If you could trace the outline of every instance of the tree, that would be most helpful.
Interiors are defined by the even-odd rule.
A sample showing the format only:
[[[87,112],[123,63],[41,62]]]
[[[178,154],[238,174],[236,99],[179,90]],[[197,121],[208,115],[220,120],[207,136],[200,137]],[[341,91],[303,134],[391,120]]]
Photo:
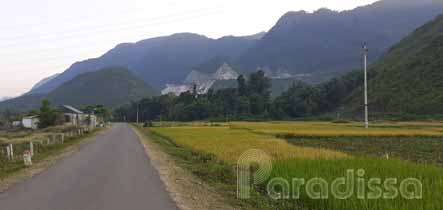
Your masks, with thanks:
[[[250,94],[256,93],[260,95],[267,101],[270,99],[271,91],[271,80],[265,76],[265,74],[262,70],[257,72],[250,75],[248,83],[248,87]]]
[[[40,108],[39,121],[39,125],[38,123],[39,128],[44,128],[55,125],[57,117],[57,112],[50,107],[50,102],[47,100],[43,100]]]
[[[240,96],[246,96],[248,94],[248,90],[247,86],[246,81],[243,75],[241,75],[237,78],[238,88],[238,92]]]
[[[262,115],[267,111],[270,106],[271,87],[271,83],[270,79],[266,77],[264,72],[262,71],[258,71],[258,72],[251,74],[248,83],[248,93],[250,104],[250,110],[252,114],[258,115]]]

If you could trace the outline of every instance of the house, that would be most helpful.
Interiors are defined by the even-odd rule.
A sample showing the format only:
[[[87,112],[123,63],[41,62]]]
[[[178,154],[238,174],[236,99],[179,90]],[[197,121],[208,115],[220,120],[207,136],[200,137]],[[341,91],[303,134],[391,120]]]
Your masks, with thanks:
[[[71,106],[67,105],[63,105],[63,111],[65,118],[65,124],[76,126],[79,126],[83,124],[83,121],[85,121],[85,114],[81,111]]]
[[[97,123],[97,119],[95,115],[93,114],[86,114],[83,112],[71,106],[67,105],[63,105],[63,110],[65,118],[65,124],[76,126],[86,126],[95,127]]]
[[[12,123],[12,127],[17,128],[17,127],[21,127],[22,123],[21,121],[13,121]]]
[[[38,116],[27,116],[29,117],[24,117],[22,120],[22,126],[25,128],[33,129],[37,129],[38,127],[39,120]]]

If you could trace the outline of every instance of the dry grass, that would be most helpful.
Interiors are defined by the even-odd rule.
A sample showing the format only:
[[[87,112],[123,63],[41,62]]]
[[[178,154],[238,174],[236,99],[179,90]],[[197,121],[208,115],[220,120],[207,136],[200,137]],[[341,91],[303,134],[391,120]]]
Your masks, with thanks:
[[[39,140],[45,140],[49,138],[51,136],[55,134],[58,134],[63,132],[75,130],[77,128],[74,126],[56,126],[40,130],[28,130],[22,129],[24,130],[8,131],[1,131],[0,134],[0,143],[20,143]]]
[[[232,129],[228,127],[188,126],[181,126],[179,127],[160,127],[152,128],[153,131],[174,141],[176,144],[190,148],[195,151],[207,154],[213,154],[219,159],[231,163],[235,163],[242,153],[250,149],[260,149],[271,155],[274,159],[279,160],[302,159],[337,159],[348,158],[349,156],[343,153],[330,150],[300,147],[292,145],[283,140],[269,136],[254,133],[247,130],[237,129]]]
[[[274,122],[260,123],[238,122],[234,122],[230,124],[231,128],[242,128],[251,130],[257,132],[269,134],[278,134],[308,137],[330,137],[353,136],[360,137],[364,136],[375,137],[443,137],[443,123],[433,122],[396,122],[371,124],[369,129],[364,129],[361,123],[342,123],[344,124],[327,122]]]

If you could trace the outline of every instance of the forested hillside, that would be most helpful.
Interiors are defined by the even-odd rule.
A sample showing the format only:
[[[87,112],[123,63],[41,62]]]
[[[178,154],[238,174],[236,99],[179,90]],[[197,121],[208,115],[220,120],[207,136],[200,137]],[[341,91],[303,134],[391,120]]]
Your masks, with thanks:
[[[439,17],[420,28],[396,45],[378,62],[371,67],[371,77],[369,81],[369,91],[370,111],[377,113],[382,113],[396,115],[430,115],[443,114],[443,15]],[[347,109],[351,112],[357,112],[361,110],[362,93],[360,88],[354,91],[347,103]]]
[[[25,110],[35,109],[41,105],[41,101],[45,99],[49,100],[55,106],[64,104],[81,107],[91,105],[104,105],[110,107],[116,107],[128,103],[133,100],[137,100],[141,98],[159,94],[142,80],[138,78],[126,68],[113,67],[94,72],[82,74],[69,81],[47,94],[40,94],[26,95],[2,102],[0,102],[0,109]]]

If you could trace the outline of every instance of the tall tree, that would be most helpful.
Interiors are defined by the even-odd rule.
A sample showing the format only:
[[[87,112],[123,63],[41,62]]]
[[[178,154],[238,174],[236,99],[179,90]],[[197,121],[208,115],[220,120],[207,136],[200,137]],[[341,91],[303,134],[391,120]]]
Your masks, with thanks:
[[[249,93],[248,92],[246,81],[243,75],[241,75],[237,78],[238,88],[238,92],[240,96],[245,96]]]
[[[44,128],[55,125],[55,124],[57,117],[57,112],[50,107],[50,102],[47,100],[43,100],[40,109],[39,120],[40,120],[38,125],[40,129],[41,128]]]

